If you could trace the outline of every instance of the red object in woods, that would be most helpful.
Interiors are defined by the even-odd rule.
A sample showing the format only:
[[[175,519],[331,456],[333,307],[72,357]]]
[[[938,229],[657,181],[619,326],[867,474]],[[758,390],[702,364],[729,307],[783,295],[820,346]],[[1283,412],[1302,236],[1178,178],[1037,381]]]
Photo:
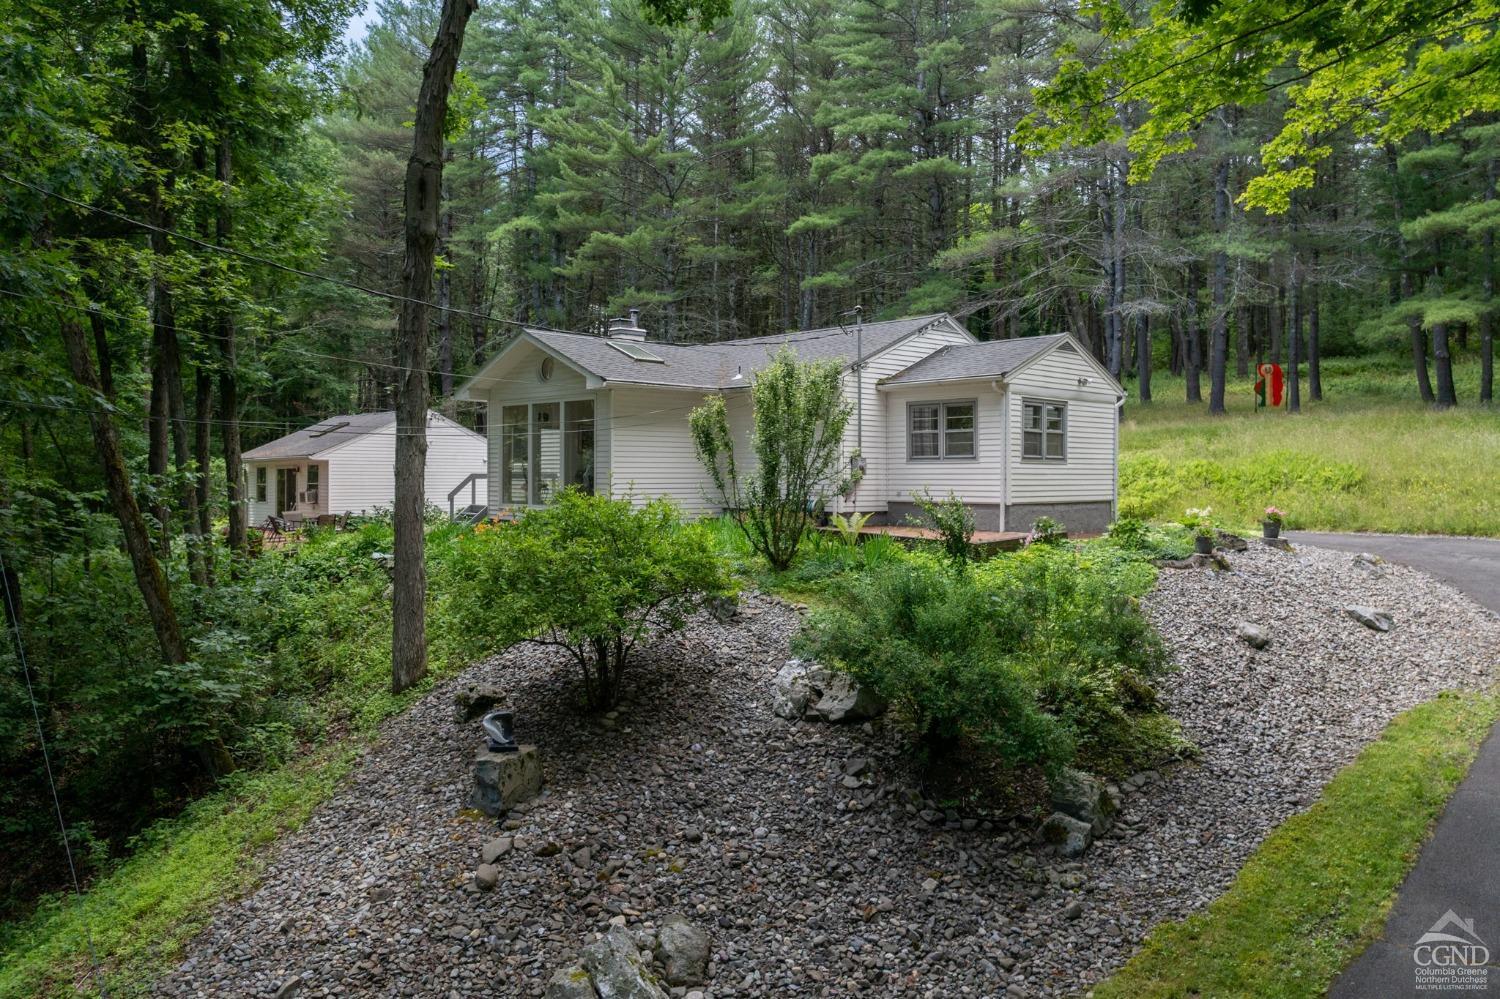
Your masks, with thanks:
[[[1281,366],[1275,363],[1263,363],[1258,366],[1257,371],[1260,376],[1260,380],[1256,386],[1257,394],[1272,407],[1279,407],[1282,403],[1284,387],[1284,375]]]

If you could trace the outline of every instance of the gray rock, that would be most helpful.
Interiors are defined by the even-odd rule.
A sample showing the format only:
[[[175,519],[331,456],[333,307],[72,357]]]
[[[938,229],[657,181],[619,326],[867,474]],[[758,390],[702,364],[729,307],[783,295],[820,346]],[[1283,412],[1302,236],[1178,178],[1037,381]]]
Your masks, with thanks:
[[[295,976],[286,980],[277,990],[275,994],[275,999],[290,999],[301,991],[304,984],[303,978],[299,976]]]
[[[473,771],[475,784],[469,802],[471,806],[491,816],[498,816],[518,804],[534,798],[540,791],[543,781],[541,761],[535,745],[522,745],[517,752],[492,752],[482,747],[475,756]]]
[[[1286,552],[1291,552],[1295,549],[1292,544],[1288,539],[1282,538],[1262,538],[1261,541],[1264,546]]]
[[[487,863],[479,866],[474,873],[473,880],[476,887],[483,891],[489,891],[494,889],[498,881],[499,869],[496,865]]]
[[[510,698],[508,693],[497,685],[485,683],[472,683],[462,687],[454,694],[455,716],[460,723],[476,721],[489,711],[509,704]]]
[[[1172,569],[1191,569],[1212,568],[1220,570],[1227,570],[1231,568],[1228,559],[1220,553],[1216,552],[1211,554],[1203,554],[1195,553],[1183,559],[1168,559],[1156,560],[1153,564],[1159,568]]]
[[[1055,810],[1071,818],[1088,825],[1093,835],[1101,835],[1110,827],[1117,809],[1114,800],[1105,793],[1103,783],[1089,774],[1066,767],[1050,786],[1050,801]]]
[[[496,837],[484,844],[481,853],[481,859],[483,864],[493,864],[501,857],[506,855],[513,849],[514,841],[512,837]]]
[[[596,994],[588,972],[579,965],[558,970],[551,978],[543,995],[543,999],[596,999]]]
[[[1364,552],[1353,555],[1351,562],[1357,568],[1368,570],[1380,575],[1384,574],[1385,559],[1372,553]]]
[[[1058,811],[1047,818],[1041,826],[1041,836],[1044,842],[1057,846],[1061,854],[1066,857],[1076,857],[1082,855],[1092,843],[1093,833],[1091,825]]]
[[[1073,901],[1062,910],[1062,917],[1070,921],[1080,918],[1083,914],[1084,908],[1080,901]]]
[[[879,716],[886,708],[886,703],[868,688],[858,684],[847,674],[833,673],[820,698],[808,713],[832,723],[844,723],[865,721]]]
[[[1219,529],[1216,533],[1215,546],[1224,550],[1236,552],[1245,552],[1249,546],[1245,538]]]
[[[1362,605],[1346,605],[1342,610],[1350,617],[1368,628],[1381,632],[1391,632],[1394,623],[1392,615],[1388,612],[1373,607]]]
[[[1266,648],[1270,643],[1270,635],[1263,627],[1247,621],[1240,621],[1236,628],[1237,637],[1253,648],[1258,650]]]
[[[658,931],[654,957],[663,965],[668,985],[674,986],[691,986],[704,984],[710,952],[710,941],[706,932],[680,915],[674,914],[666,917]]]
[[[584,948],[581,955],[580,963],[590,976],[599,999],[667,999],[667,993],[658,985],[640,954],[630,933],[622,927],[612,926],[603,939]]]
[[[852,757],[845,762],[844,767],[844,771],[848,776],[858,777],[863,775],[869,771],[870,767],[870,762],[868,758],[864,757]]]
[[[821,665],[794,658],[787,661],[773,679],[773,713],[780,717],[795,720],[802,718],[809,706],[820,698],[829,678],[829,671]]]
[[[570,859],[572,863],[581,868],[590,866],[592,858],[591,847],[583,846],[570,854]]]

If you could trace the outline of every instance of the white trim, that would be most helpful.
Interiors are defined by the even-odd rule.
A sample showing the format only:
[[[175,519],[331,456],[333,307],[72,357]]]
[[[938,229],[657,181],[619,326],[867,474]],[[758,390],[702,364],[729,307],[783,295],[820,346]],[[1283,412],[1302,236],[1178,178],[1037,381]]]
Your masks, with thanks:
[[[1050,345],[1028,358],[1005,375],[1006,379],[1011,380],[1044,357],[1053,353],[1065,342],[1072,345],[1076,353],[1100,374],[1109,386],[1113,388],[1117,397],[1117,402],[1122,402],[1126,395],[1124,388],[1083,346],[1071,333],[1064,332]]]

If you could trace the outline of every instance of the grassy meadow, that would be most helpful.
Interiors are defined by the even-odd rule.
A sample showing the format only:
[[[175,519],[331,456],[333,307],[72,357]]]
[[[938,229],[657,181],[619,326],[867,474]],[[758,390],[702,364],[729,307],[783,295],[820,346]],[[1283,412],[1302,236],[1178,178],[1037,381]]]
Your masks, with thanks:
[[[1268,503],[1286,511],[1289,529],[1500,536],[1500,409],[1477,405],[1478,363],[1454,365],[1461,406],[1450,411],[1434,411],[1420,405],[1410,368],[1394,357],[1325,360],[1323,402],[1305,402],[1301,414],[1254,409],[1253,379],[1230,379],[1225,417],[1209,417],[1205,404],[1186,404],[1182,378],[1153,377],[1153,403],[1139,404],[1132,379],[1122,432],[1120,515],[1159,520],[1173,520],[1189,507],[1209,506],[1223,523],[1253,527]]]

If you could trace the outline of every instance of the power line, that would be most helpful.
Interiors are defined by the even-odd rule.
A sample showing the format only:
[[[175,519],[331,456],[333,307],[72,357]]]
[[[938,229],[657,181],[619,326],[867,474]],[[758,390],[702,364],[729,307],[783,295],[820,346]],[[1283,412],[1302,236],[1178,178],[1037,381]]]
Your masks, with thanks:
[[[262,256],[208,241],[167,228],[106,208],[75,199],[0,171],[0,178],[46,197],[52,198],[83,210],[97,213],[151,232],[162,234],[204,249],[241,258],[271,268],[303,277],[329,283],[390,301],[417,304],[438,311],[446,312],[499,325],[563,332],[534,324],[499,318],[472,311],[439,305],[314,272]]]
[[[91,974],[104,999],[108,999],[108,989],[100,974],[100,969],[91,928],[87,920],[81,913],[83,895],[52,767],[44,728],[34,689],[20,623],[19,603],[13,590],[2,552],[0,552],[0,578],[6,610],[33,714],[47,782],[52,798],[74,892],[75,901],[85,933],[91,966]]]

